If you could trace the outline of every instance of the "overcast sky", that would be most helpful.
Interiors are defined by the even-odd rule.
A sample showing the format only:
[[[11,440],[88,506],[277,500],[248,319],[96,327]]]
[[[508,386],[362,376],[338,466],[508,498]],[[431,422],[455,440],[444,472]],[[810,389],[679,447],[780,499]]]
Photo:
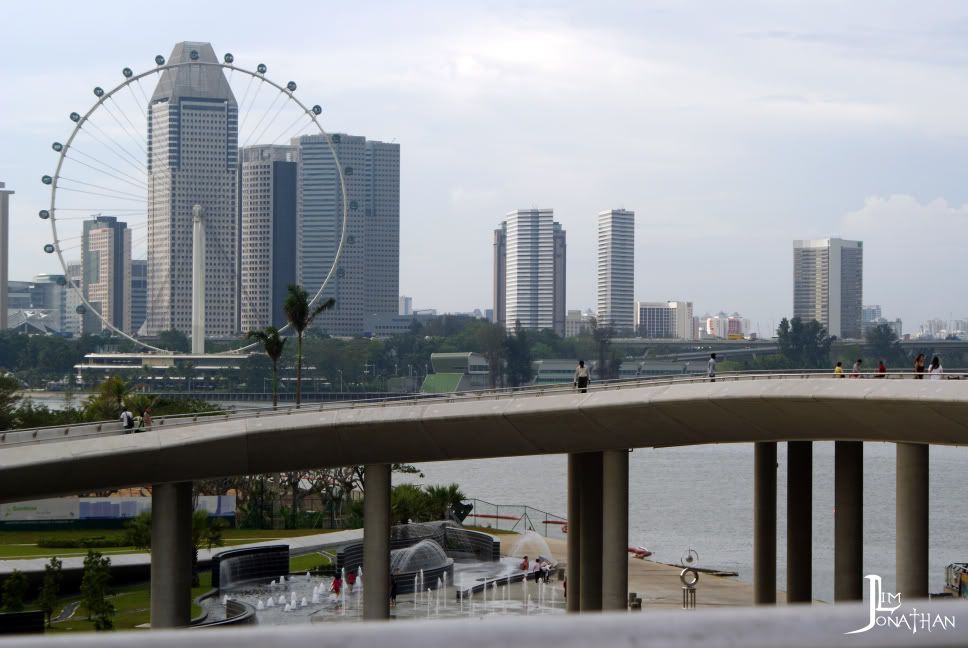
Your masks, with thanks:
[[[867,1],[502,3],[163,2],[159,3],[4,2],[0,46],[0,180],[13,190],[10,277],[23,280],[41,272],[61,272],[54,257],[42,253],[50,231],[35,215],[49,200],[39,177],[54,170],[50,142],[67,138],[72,126],[66,115],[92,105],[91,87],[119,83],[121,67],[144,70],[180,40],[210,40],[217,52],[232,51],[242,65],[269,64],[271,78],[298,81],[300,97],[323,106],[325,128],[401,144],[401,289],[420,308],[460,311],[491,307],[491,232],[510,209],[551,206],[568,235],[568,308],[595,306],[596,213],[619,206],[636,211],[636,299],[691,299],[697,312],[740,311],[764,334],[792,310],[792,239],[837,236],[861,239],[865,245],[864,303],[881,303],[886,317],[901,317],[910,333],[926,318],[968,317],[965,261],[968,241],[968,3]]]

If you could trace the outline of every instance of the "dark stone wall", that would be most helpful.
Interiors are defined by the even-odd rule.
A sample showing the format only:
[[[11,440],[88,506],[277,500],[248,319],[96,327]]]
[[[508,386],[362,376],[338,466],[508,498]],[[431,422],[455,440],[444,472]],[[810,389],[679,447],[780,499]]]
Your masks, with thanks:
[[[25,611],[0,613],[0,635],[15,634],[29,634],[36,633],[40,634],[44,633],[45,618],[43,612],[35,610]]]

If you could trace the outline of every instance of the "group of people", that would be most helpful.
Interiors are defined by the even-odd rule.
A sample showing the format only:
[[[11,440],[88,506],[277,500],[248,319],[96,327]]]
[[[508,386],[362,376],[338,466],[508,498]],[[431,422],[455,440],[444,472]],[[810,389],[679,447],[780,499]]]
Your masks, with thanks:
[[[146,407],[140,415],[136,416],[132,414],[130,408],[124,407],[120,417],[121,426],[124,434],[136,432],[142,432],[151,429],[152,424],[151,407]]]
[[[548,582],[552,566],[550,561],[540,556],[536,558],[532,567],[526,554],[517,567],[527,575],[533,573],[536,582],[541,581]]]
[[[930,380],[941,380],[943,372],[939,356],[935,355],[927,368],[925,365],[925,355],[921,353],[915,358],[914,369],[915,379],[923,379],[926,372]],[[849,375],[850,378],[859,378],[862,373],[862,359],[858,358],[853,365]],[[837,361],[834,370],[834,376],[838,378],[843,378],[847,376],[841,361]],[[876,372],[876,378],[883,378],[887,372],[887,368],[883,360],[880,360]]]

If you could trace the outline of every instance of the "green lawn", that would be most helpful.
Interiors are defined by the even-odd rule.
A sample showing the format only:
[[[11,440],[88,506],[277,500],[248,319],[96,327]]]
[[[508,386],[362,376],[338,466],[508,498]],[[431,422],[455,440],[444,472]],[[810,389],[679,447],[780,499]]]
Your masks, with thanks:
[[[312,571],[318,568],[331,566],[330,558],[314,553],[290,558],[290,572],[295,573],[302,573],[308,571]]]
[[[62,558],[66,557],[85,556],[88,549],[39,547],[35,544],[42,538],[56,538],[66,540],[97,537],[116,537],[124,532],[119,529],[86,529],[82,530],[14,531],[0,531],[0,560],[39,558],[54,556]],[[223,533],[224,546],[229,547],[256,542],[282,540],[289,538],[330,532],[334,530],[308,529],[276,530],[246,529],[225,529]],[[142,551],[133,547],[114,547],[96,549],[106,555],[132,553],[138,553]]]

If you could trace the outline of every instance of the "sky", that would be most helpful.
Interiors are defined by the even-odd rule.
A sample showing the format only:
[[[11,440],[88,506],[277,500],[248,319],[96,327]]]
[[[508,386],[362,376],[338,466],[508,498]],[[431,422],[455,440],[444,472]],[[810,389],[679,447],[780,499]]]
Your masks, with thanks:
[[[12,191],[10,278],[24,280],[43,272],[61,272],[55,257],[42,252],[51,230],[36,214],[50,202],[41,178],[57,161],[49,145],[70,135],[70,111],[85,112],[93,103],[92,87],[118,84],[122,66],[144,71],[181,40],[206,40],[247,67],[265,61],[274,80],[297,80],[301,99],[322,105],[324,128],[401,144],[400,291],[418,307],[463,312],[492,307],[492,232],[509,210],[550,206],[567,232],[567,307],[595,308],[597,212],[620,207],[636,211],[635,299],[693,301],[696,314],[739,311],[764,335],[792,311],[792,240],[836,236],[864,240],[864,303],[882,305],[884,317],[903,319],[906,333],[928,318],[968,317],[965,252],[968,241],[968,4],[961,2],[822,1],[721,2],[374,2],[368,3],[292,2],[215,4],[172,0],[149,10],[138,3],[16,2],[3,4],[4,39],[0,40],[0,178]]]

